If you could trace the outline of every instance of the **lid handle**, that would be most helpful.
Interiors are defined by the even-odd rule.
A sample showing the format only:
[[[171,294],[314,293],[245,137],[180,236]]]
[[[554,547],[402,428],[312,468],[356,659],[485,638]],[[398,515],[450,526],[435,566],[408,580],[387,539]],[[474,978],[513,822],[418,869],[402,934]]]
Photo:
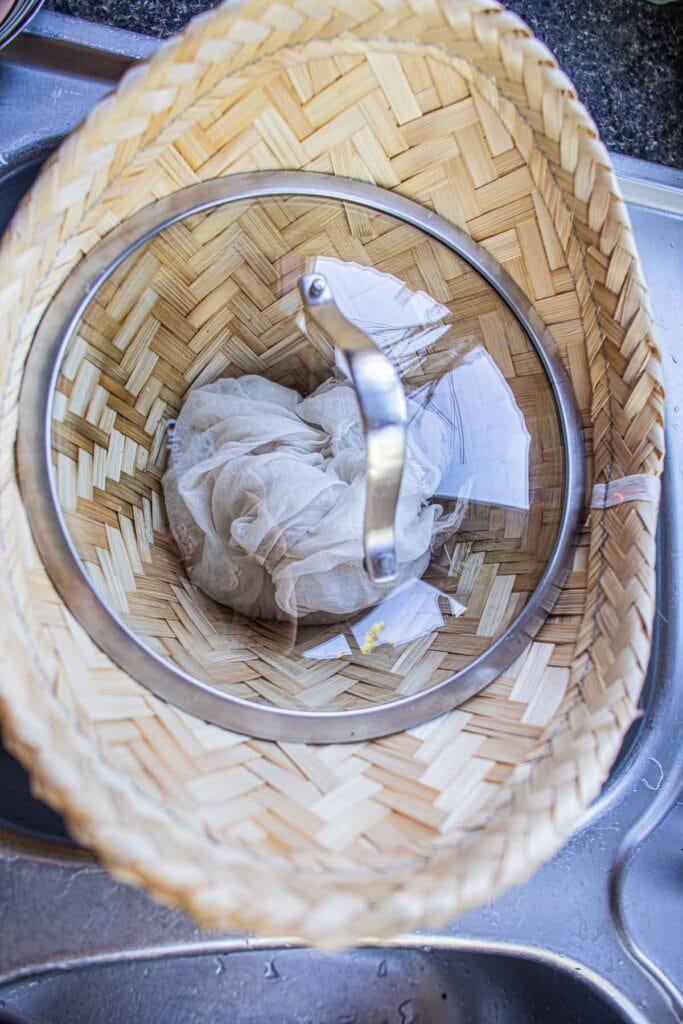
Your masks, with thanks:
[[[364,530],[365,566],[373,583],[388,584],[396,580],[398,573],[395,530],[395,518],[405,458],[407,414],[405,396],[397,373],[393,365],[370,337],[346,319],[337,306],[329,283],[324,275],[315,272],[302,275],[299,284],[305,307],[316,325],[346,356],[361,413],[366,438],[367,456],[367,487]]]

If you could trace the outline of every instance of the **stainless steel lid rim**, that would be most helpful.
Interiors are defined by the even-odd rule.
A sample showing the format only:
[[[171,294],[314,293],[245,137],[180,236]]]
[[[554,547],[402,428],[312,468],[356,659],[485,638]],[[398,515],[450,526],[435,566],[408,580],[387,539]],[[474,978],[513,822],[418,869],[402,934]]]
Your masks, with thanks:
[[[445,219],[413,201],[376,186],[330,175],[299,171],[266,171],[238,174],[189,186],[139,211],[102,240],[71,273],[48,308],[36,332],[22,380],[17,444],[19,479],[34,538],[50,576],[68,607],[98,645],[123,669],[158,696],[199,717],[232,730],[266,739],[316,743],[354,742],[394,733],[451,710],[491,682],[514,661],[544,623],[566,578],[583,506],[585,479],[582,433],[571,384],[542,321],[524,293],[481,246]],[[190,215],[230,202],[279,195],[294,195],[336,199],[388,213],[420,229],[467,261],[502,297],[532,343],[551,385],[565,448],[564,500],[561,520],[551,557],[532,596],[501,636],[487,650],[459,672],[430,688],[385,704],[354,710],[316,712],[261,705],[220,691],[170,664],[140,641],[98,595],[70,539],[57,498],[51,455],[52,402],[63,354],[81,314],[104,281],[133,252],[163,229]]]

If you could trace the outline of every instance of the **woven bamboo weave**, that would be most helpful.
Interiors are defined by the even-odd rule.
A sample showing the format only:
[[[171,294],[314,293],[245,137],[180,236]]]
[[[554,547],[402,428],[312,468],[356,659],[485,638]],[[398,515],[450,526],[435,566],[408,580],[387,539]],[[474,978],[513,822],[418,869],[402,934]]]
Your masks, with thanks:
[[[0,680],[5,742],[29,766],[36,791],[65,814],[73,834],[119,875],[188,910],[208,925],[297,935],[324,946],[439,923],[523,879],[565,840],[597,792],[635,715],[649,653],[654,594],[656,508],[645,501],[587,511],[572,571],[552,614],[533,643],[507,672],[464,706],[416,729],[369,743],[318,747],[256,741],[208,725],[157,700],[117,668],[75,623],[48,578],[33,545],[14,470],[14,439],[23,366],[39,317],[76,262],[115,226],[155,199],[202,179],[246,170],[286,167],[344,174],[382,184],[431,207],[482,242],[529,296],[549,329],[569,372],[585,430],[586,455],[593,481],[609,481],[635,473],[660,474],[663,453],[663,395],[651,316],[626,211],[608,157],[592,122],[551,55],[516,17],[493,3],[391,4],[363,0],[312,7],[307,2],[231,4],[199,19],[130,74],[50,161],[10,227],[0,254],[0,310],[6,334],[0,355],[0,548],[5,570],[0,584],[5,611],[0,628],[7,669]],[[122,443],[124,491],[154,452],[156,432],[167,408],[183,393],[182,380],[169,390],[159,370],[164,350],[187,385],[201,373],[225,373],[225,341],[219,335],[206,363],[187,363],[186,348],[173,347],[168,324],[154,369],[136,324],[122,353],[111,351],[116,332],[126,327],[107,322],[109,359],[118,360],[118,378],[86,358],[97,340],[92,332],[73,358],[76,376],[61,383],[63,407],[74,399],[73,384],[89,362],[95,390],[107,376],[95,438],[107,457]],[[146,529],[135,533],[134,501],[89,538],[92,565],[113,564],[123,548],[134,570],[147,564]],[[84,469],[79,484],[77,425],[67,438],[68,409],[53,430],[61,502],[84,516],[90,479]],[[199,302],[208,313],[228,275],[205,278],[206,294],[179,308],[190,323]],[[157,398],[163,405],[134,409],[145,372],[162,382]],[[162,549],[163,509],[151,514],[152,547]],[[162,273],[167,258],[155,252],[154,273]],[[176,620],[190,631],[191,616]]]
[[[231,205],[191,217],[160,233],[116,270],[88,306],[63,359],[53,433],[53,461],[61,507],[70,536],[93,582],[107,603],[148,647],[199,679],[242,698],[304,709],[351,709],[418,692],[443,680],[484,653],[526,603],[544,571],[556,537],[562,502],[563,466],[560,431],[551,392],[531,343],[494,289],[454,253],[393,218],[347,206],[284,196],[278,203],[249,203],[241,214]],[[205,597],[190,583],[164,519],[161,476],[167,460],[167,424],[178,413],[188,388],[219,376],[256,372],[307,394],[330,376],[335,352],[324,338],[307,338],[296,324],[302,313],[298,282],[310,259],[323,253],[378,268],[438,297],[455,322],[425,350],[398,358],[406,391],[430,386],[475,348],[491,348],[530,433],[530,512],[471,503],[454,537],[446,539],[425,579],[467,605],[463,616],[448,616],[441,628],[397,648],[386,644],[369,653],[346,625],[344,632],[353,654],[342,660],[315,661],[307,653],[341,628],[265,623],[238,617]]]

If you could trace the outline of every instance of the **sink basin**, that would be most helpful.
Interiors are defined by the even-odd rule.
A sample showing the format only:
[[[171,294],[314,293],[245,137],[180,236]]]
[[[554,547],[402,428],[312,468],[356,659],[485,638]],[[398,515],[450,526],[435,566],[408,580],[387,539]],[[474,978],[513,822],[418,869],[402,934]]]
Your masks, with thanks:
[[[518,951],[482,947],[478,949],[366,949],[340,954],[322,954],[303,949],[260,950],[121,963],[71,969],[0,989],[0,1001],[39,1024],[113,1024],[125,1019],[143,1024],[210,1024],[228,1021],[232,1024],[546,1024],[622,1024],[640,1019],[611,992],[587,979],[573,965],[535,959]]]
[[[34,155],[21,162],[7,173],[2,175],[2,190],[0,194],[0,234],[2,234],[14,211],[36,177],[40,168],[52,149],[50,148],[43,151],[38,155]]]
[[[25,836],[50,841],[72,842],[68,837],[61,816],[31,795],[28,776],[24,768],[0,745],[0,829],[7,829]]]

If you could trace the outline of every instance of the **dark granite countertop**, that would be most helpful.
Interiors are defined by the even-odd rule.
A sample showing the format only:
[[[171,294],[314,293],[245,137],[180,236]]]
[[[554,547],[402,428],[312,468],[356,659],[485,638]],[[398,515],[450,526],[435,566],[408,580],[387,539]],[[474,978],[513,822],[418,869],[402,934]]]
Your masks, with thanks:
[[[508,0],[508,6],[527,21],[537,36],[547,44],[575,84],[580,97],[590,110],[607,146],[614,151],[674,166],[683,166],[683,0],[656,4],[648,0]],[[151,35],[165,36],[181,28],[194,15],[214,5],[210,0],[48,0],[47,8]]]

